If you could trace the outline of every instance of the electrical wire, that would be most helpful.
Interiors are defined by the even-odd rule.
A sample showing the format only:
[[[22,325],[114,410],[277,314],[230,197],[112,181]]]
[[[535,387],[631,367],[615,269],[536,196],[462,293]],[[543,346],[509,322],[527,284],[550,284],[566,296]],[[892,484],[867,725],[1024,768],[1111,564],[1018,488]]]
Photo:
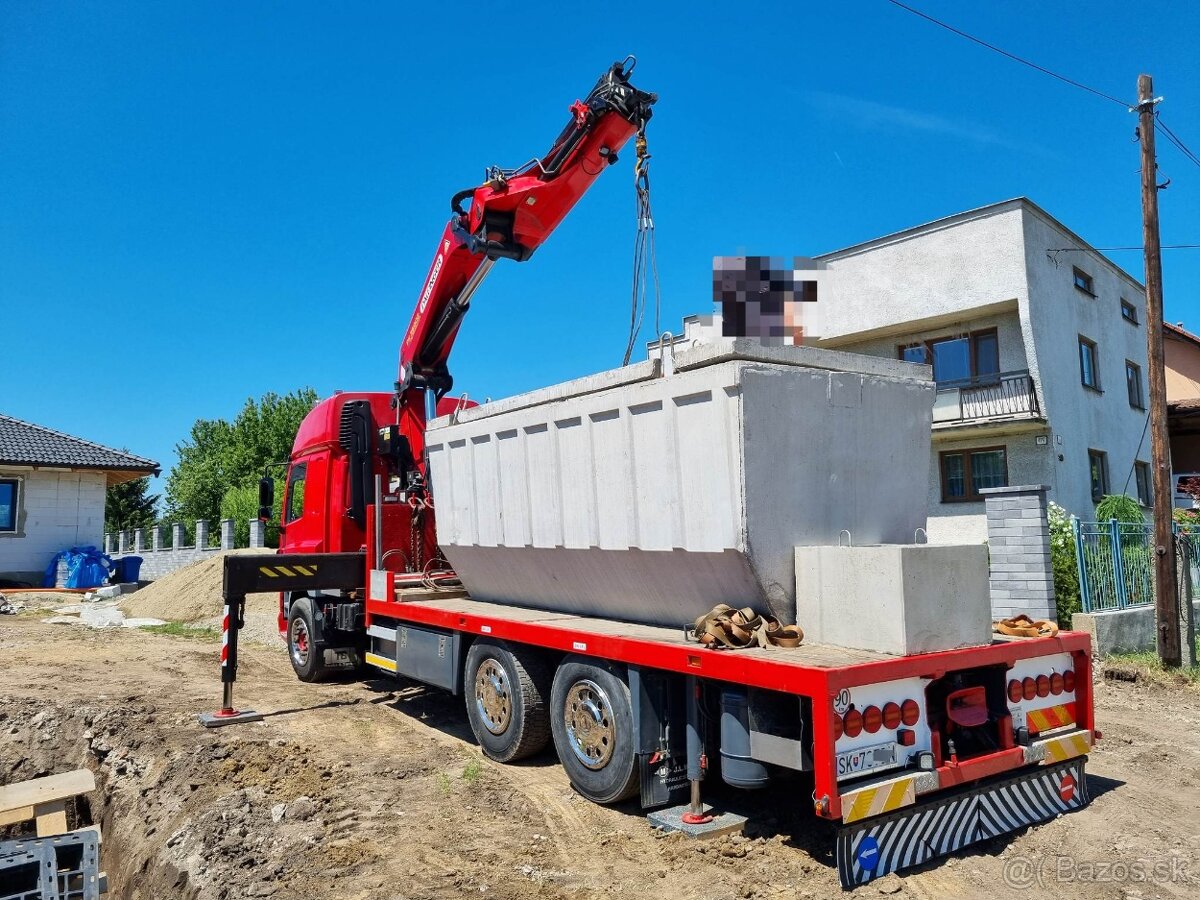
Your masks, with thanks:
[[[1090,252],[1143,251],[1145,246],[1136,246],[1101,247],[1089,248],[1048,248],[1047,252],[1051,253],[1070,252],[1079,252],[1083,253]],[[1200,244],[1176,244],[1172,245],[1161,245],[1159,250],[1194,249],[1200,249]]]
[[[897,0],[886,0],[893,5],[1010,59],[1065,83],[1117,104],[1127,109],[1136,105],[1119,99],[1109,94],[1060,74],[1007,51]]]
[[[1188,148],[1178,136],[1162,121],[1160,116],[1156,112],[1155,119],[1155,126],[1158,131],[1184,155],[1184,157],[1194,164],[1200,167],[1200,157]]]

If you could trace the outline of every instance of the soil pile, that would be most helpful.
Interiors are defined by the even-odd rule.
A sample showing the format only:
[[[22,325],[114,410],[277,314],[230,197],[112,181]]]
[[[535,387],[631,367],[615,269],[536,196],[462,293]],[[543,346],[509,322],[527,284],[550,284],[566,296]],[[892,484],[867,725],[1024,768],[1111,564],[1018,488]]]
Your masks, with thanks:
[[[198,623],[221,618],[224,604],[222,593],[223,561],[227,554],[222,552],[186,566],[159,579],[123,599],[120,606],[127,616],[160,618],[170,621]],[[273,617],[278,606],[278,594],[274,593],[248,594],[246,601],[247,616],[269,615]],[[261,550],[247,551],[235,551],[231,553],[261,553]]]

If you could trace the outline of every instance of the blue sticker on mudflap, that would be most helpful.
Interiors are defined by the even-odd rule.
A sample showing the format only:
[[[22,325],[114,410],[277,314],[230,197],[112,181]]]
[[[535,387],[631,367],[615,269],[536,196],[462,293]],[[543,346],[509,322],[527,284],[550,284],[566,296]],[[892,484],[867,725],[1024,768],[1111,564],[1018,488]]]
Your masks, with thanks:
[[[856,854],[856,862],[863,871],[873,872],[878,864],[880,856],[878,841],[873,837],[868,835],[860,842]]]

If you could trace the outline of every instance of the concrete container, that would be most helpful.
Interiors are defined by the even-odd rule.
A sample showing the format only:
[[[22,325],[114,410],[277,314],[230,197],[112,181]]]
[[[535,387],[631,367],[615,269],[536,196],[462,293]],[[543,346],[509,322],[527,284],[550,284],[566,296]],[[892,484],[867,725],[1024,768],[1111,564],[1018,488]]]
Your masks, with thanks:
[[[940,651],[988,644],[993,640],[986,545],[911,545],[903,546],[865,546],[859,547],[797,546],[795,555],[799,621],[811,641],[899,655]]]
[[[649,361],[482,406],[431,422],[427,437],[439,543],[474,598],[654,624],[682,625],[721,602],[756,606],[790,622],[795,616],[794,547],[804,544],[835,544],[844,529],[859,543],[909,542],[925,523],[925,489],[934,388],[927,367],[812,348],[765,348],[755,342],[728,340],[680,352],[663,363]]]

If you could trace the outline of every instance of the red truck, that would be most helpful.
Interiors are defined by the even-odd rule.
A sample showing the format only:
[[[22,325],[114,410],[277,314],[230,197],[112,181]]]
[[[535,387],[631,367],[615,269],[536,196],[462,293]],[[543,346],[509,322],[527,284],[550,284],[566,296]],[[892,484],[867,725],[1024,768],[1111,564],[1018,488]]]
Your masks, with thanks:
[[[631,86],[632,61],[607,69],[546,155],[515,170],[491,169],[483,186],[457,194],[402,347],[399,376],[392,392],[340,393],[319,403],[302,423],[288,463],[278,555],[227,557],[225,570],[226,638],[222,648],[223,709],[209,723],[236,719],[232,696],[241,603],[248,592],[279,590],[280,624],[297,677],[308,682],[363,670],[405,677],[463,696],[473,733],[489,758],[510,763],[553,746],[576,791],[599,804],[639,798],[643,809],[681,804],[680,827],[701,827],[711,814],[700,798],[701,783],[712,773],[737,788],[756,789],[780,773],[795,772],[814,815],[838,825],[837,864],[845,888],[1087,805],[1086,758],[1095,740],[1089,637],[1079,633],[995,641],[981,646],[904,656],[806,643],[785,651],[712,649],[690,640],[684,629],[601,615],[576,615],[469,596],[439,550],[425,439],[427,422],[473,405],[449,396],[448,352],[472,295],[496,259],[526,260],[635,134],[640,178],[645,178],[645,126],[656,98]],[[260,500],[267,515],[275,485],[264,477]],[[762,598],[735,597],[733,606],[753,605]]]

